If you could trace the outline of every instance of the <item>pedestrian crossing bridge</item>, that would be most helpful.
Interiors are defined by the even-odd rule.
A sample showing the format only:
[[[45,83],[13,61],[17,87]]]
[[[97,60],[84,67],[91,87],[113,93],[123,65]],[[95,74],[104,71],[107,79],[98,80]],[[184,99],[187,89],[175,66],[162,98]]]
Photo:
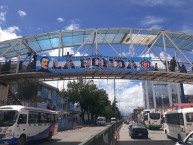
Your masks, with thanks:
[[[2,82],[9,83],[25,81],[43,81],[68,80],[81,78],[90,79],[117,79],[140,80],[162,81],[191,84],[193,83],[193,74],[192,70],[193,54],[193,35],[188,33],[165,31],[164,30],[129,28],[105,28],[103,29],[89,29],[53,32],[49,33],[26,37],[22,37],[11,40],[0,42],[0,64],[1,69],[0,80]],[[52,73],[44,72],[37,72],[37,56],[41,56],[68,57],[74,57],[82,59],[88,56],[95,56],[93,57],[103,56],[112,57],[121,59],[138,57],[142,58],[149,57],[151,58],[151,68],[147,71],[118,71],[121,69],[117,69],[105,71],[104,69],[97,69],[81,71],[65,71],[61,72],[57,71]],[[175,70],[171,70],[171,61],[174,56],[176,62]],[[155,70],[155,63],[158,67],[158,70]]]

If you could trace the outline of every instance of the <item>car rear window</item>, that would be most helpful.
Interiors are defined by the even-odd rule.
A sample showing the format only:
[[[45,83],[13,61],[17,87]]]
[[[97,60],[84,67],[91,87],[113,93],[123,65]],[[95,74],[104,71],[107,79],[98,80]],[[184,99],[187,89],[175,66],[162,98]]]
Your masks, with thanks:
[[[142,124],[135,124],[134,123],[133,128],[147,128]]]

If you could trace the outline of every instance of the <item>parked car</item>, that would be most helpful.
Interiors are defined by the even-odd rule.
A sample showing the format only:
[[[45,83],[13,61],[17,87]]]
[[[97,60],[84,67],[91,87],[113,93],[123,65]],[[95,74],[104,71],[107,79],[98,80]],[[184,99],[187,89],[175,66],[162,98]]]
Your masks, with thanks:
[[[98,127],[100,125],[106,125],[106,118],[104,117],[98,117],[97,119],[97,123]]]
[[[186,136],[184,140],[178,140],[178,142],[174,145],[193,145],[193,131],[191,132]]]
[[[148,130],[147,129],[143,124],[139,123],[136,123],[132,125],[129,129],[129,134],[131,137],[132,138],[138,138],[136,137],[141,138],[146,138],[147,140],[148,136]]]

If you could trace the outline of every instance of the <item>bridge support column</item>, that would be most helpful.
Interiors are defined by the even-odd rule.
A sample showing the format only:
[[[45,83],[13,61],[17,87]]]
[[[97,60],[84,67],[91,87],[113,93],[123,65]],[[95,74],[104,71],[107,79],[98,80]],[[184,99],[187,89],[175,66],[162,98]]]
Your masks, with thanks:
[[[6,105],[7,101],[8,92],[9,86],[7,83],[0,81],[0,106]]]
[[[172,95],[171,87],[171,83],[168,83],[167,87],[168,91],[166,92],[168,92],[169,102],[169,106],[170,108],[173,104]]]
[[[182,103],[180,95],[181,97],[182,94],[182,92],[181,94],[179,88],[181,88],[179,83],[176,83],[177,96],[178,102],[178,103]]]
[[[146,86],[145,91],[146,89],[145,95],[146,109],[150,109],[149,102],[149,98],[147,84],[147,80],[145,80],[144,82],[145,84],[145,88]]]
[[[153,94],[153,98],[154,108],[157,108],[156,99],[155,93],[155,89],[153,81],[151,81]]]

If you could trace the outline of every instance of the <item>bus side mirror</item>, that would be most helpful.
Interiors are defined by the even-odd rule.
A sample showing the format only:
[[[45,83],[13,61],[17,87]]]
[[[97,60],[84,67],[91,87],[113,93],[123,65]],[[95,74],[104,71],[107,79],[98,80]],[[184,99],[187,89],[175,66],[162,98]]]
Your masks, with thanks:
[[[183,144],[183,141],[182,140],[178,140],[179,145],[180,144]]]

